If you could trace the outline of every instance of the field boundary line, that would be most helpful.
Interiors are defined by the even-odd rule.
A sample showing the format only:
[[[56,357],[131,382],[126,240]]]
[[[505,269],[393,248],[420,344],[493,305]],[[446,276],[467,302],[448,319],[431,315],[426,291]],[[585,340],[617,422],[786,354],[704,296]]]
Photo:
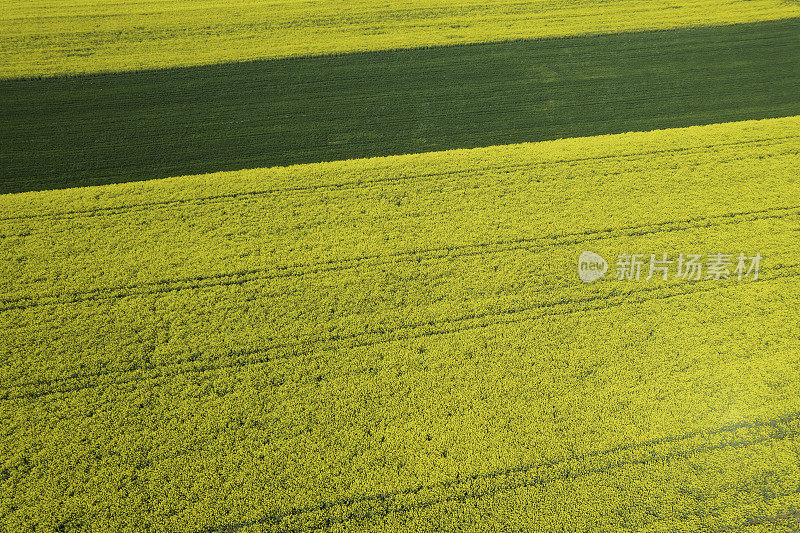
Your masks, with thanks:
[[[303,192],[314,190],[356,190],[363,189],[368,190],[372,186],[384,183],[398,183],[419,178],[420,181],[434,177],[464,174],[471,174],[477,177],[488,173],[505,174],[524,171],[540,166],[547,166],[543,163],[526,164],[488,167],[469,172],[458,170],[420,175],[412,175],[381,178],[374,180],[344,182],[339,185],[312,187],[307,189],[303,188]],[[154,203],[149,207],[162,207],[170,209],[192,204],[201,205],[209,205],[224,204],[231,200],[238,200],[245,201],[267,196],[258,192],[252,193],[236,193],[213,198],[207,202],[203,202],[192,200],[177,200],[167,204],[160,204]],[[147,212],[151,209],[144,204],[133,206],[129,209],[101,208],[102,212],[87,211],[84,215],[69,217],[57,217],[52,220],[65,221],[73,221],[103,215],[115,216],[138,212]],[[0,233],[0,239],[9,238],[25,238],[47,231],[51,233],[59,233],[70,231],[69,227],[48,228],[44,229],[39,226],[35,228],[28,228],[21,233]],[[772,153],[765,157],[777,157],[789,155],[800,155],[800,148],[789,152]],[[734,157],[729,159],[721,159],[714,162],[717,164],[726,163],[742,160]],[[629,157],[618,159],[639,160],[644,160],[643,157]],[[562,181],[566,182],[573,179],[565,176]],[[546,180],[547,184],[558,180]],[[12,219],[11,223],[20,222]],[[461,190],[456,186],[454,190]],[[277,190],[275,194],[281,194]]]
[[[491,166],[477,168],[404,175],[368,180],[355,180],[344,182],[268,189],[256,191],[229,193],[196,198],[188,198],[115,206],[108,206],[89,209],[26,215],[13,215],[0,218],[0,222],[6,222],[45,219],[57,219],[68,220],[108,214],[113,215],[135,210],[147,210],[154,207],[171,207],[194,203],[200,203],[240,199],[281,194],[298,193],[327,189],[341,189],[360,188],[390,182],[397,182],[422,178],[433,178],[441,176],[498,171],[512,171],[549,165],[599,160],[637,158],[654,154],[662,154],[701,151],[713,148],[763,143],[768,146],[781,144],[788,140],[800,138],[800,135],[785,136],[693,146],[648,151],[575,158],[558,159],[550,161]],[[370,169],[371,173],[396,169],[396,166]],[[269,168],[287,168],[285,167],[265,167]]]

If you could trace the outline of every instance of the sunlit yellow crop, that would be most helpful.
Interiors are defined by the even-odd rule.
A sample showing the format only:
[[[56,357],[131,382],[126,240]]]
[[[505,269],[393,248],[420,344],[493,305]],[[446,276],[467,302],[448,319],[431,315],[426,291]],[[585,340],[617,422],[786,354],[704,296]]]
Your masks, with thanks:
[[[800,117],[473,149],[182,177],[134,183],[0,196],[0,525],[12,531],[259,531],[626,530],[660,531],[789,530],[798,518],[800,403],[800,283]],[[592,250],[612,262],[622,253],[760,253],[764,258],[759,279],[617,281],[610,275],[591,285],[578,280],[576,260],[582,250]]]
[[[175,67],[232,61],[522,39],[764,21],[800,16],[800,6],[793,0],[615,0],[527,1],[493,0],[457,4],[444,0],[417,0],[388,4],[372,0],[311,2],[295,0],[230,0],[225,2],[148,0],[144,1],[88,2],[81,0],[7,0],[0,11],[0,77],[11,77]]]

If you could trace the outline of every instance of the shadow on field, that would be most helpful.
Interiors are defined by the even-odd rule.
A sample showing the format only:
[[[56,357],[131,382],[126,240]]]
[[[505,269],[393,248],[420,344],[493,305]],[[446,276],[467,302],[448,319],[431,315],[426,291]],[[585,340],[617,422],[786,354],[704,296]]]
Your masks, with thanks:
[[[564,38],[239,63],[149,71],[0,81],[1,109],[0,193],[103,184],[226,170],[420,152],[795,115],[800,114],[800,19],[717,27]]]

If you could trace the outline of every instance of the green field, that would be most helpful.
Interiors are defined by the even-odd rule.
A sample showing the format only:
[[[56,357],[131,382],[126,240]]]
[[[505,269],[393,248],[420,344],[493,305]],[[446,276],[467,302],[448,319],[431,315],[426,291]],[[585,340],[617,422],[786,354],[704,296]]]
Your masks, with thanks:
[[[264,0],[118,0],[8,0],[0,18],[0,532],[495,532],[800,532],[800,3],[796,0],[489,0],[482,3]],[[624,258],[642,258],[640,279],[625,279]],[[702,275],[677,275],[698,255],[705,263]],[[608,271],[592,283],[580,278],[605,260]],[[656,259],[671,259],[668,277],[647,268]]]
[[[0,512],[7,528],[187,531],[412,530],[520,528],[685,531],[793,523],[799,508],[800,330],[796,317],[800,270],[799,117],[207,175],[0,197],[2,276],[2,494]],[[578,281],[576,255],[587,248],[612,260],[620,253],[762,253],[764,262],[759,280]]]
[[[484,146],[784,116],[800,115],[800,18],[754,24],[505,43],[210,66],[159,71],[32,80],[0,81],[0,97],[7,103],[0,116],[6,127],[0,133],[0,140],[7,148],[0,157],[0,192],[52,189],[228,170]]]
[[[730,24],[800,17],[800,5],[794,0],[608,0],[526,1],[495,0],[456,4],[443,0],[413,0],[397,4],[363,0],[352,1],[246,0],[208,1],[122,0],[111,3],[89,2],[82,0],[6,0],[0,15],[0,78],[136,70],[248,60],[471,43],[638,30],[670,29],[688,26]]]

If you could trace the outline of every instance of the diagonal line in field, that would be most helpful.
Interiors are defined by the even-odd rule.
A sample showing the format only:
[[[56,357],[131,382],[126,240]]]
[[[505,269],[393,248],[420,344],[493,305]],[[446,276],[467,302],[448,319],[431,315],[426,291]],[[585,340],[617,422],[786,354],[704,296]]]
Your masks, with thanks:
[[[353,521],[367,521],[384,517],[392,513],[405,513],[422,510],[441,503],[458,502],[480,499],[511,491],[544,485],[561,480],[569,480],[615,470],[620,468],[641,466],[658,462],[684,459],[699,454],[729,449],[740,449],[769,442],[776,442],[794,438],[800,435],[800,430],[781,427],[800,420],[800,410],[771,420],[759,422],[743,422],[709,431],[700,430],[676,436],[663,437],[640,443],[625,444],[606,450],[596,450],[568,459],[536,463],[480,474],[474,474],[463,479],[452,479],[430,485],[419,485],[402,490],[386,493],[342,499],[272,515],[260,520],[236,524],[230,524],[204,529],[201,533],[212,533],[256,525],[268,525],[279,526],[284,520],[338,508],[345,508],[360,504],[370,504],[375,507],[359,512],[354,511],[338,517],[321,518],[309,529],[316,530]],[[698,437],[725,437],[741,429],[757,429],[772,428],[770,436],[755,436],[738,440],[734,436],[730,440],[712,444],[703,443],[686,450],[676,450],[660,455],[654,450],[648,454],[646,449],[664,445],[679,444]],[[458,494],[436,497],[413,503],[396,502],[399,498],[417,496],[421,493],[463,488],[468,489]],[[510,478],[499,486],[469,491],[469,485],[474,482],[498,480]],[[598,459],[607,463],[600,466],[574,468],[571,463]],[[646,451],[643,457],[615,460],[614,455],[626,452],[637,452],[642,450]],[[514,476],[524,475],[534,473],[531,479],[513,480]]]
[[[666,232],[680,231],[691,228],[708,227],[774,218],[800,214],[800,206],[793,206],[724,214],[713,217],[697,217],[647,224],[552,235],[541,238],[526,238],[448,247],[441,247],[386,254],[378,254],[342,259],[334,259],[323,262],[278,266],[279,272],[262,269],[253,269],[212,275],[170,279],[113,287],[107,287],[56,294],[0,299],[0,312],[25,309],[47,305],[59,305],[172,292],[182,290],[219,286],[238,285],[256,281],[315,274],[352,269],[360,266],[366,261],[379,260],[368,265],[372,267],[406,261],[428,261],[437,259],[463,257],[555,246],[568,246],[606,238],[643,235]],[[494,246],[500,247],[495,250],[488,249]]]
[[[123,214],[130,211],[162,207],[177,207],[194,203],[207,203],[293,193],[303,193],[326,189],[330,190],[369,187],[384,183],[399,182],[416,179],[497,171],[504,171],[508,172],[550,165],[598,160],[638,158],[656,154],[661,154],[703,151],[715,148],[754,144],[777,145],[787,140],[800,138],[796,135],[771,138],[708,144],[704,145],[619,154],[562,159],[529,163],[489,166],[477,168],[395,176],[370,180],[356,180],[337,183],[287,187],[247,192],[240,192],[202,197],[149,202],[118,206],[111,206],[89,209],[27,215],[14,215],[0,218],[0,222],[45,219],[71,220],[77,218],[105,215]],[[385,167],[370,170],[377,172],[396,169],[396,167]]]
[[[607,296],[594,295],[578,300],[565,300],[542,303],[536,306],[481,313],[466,316],[409,324],[392,328],[319,338],[311,338],[293,342],[278,343],[253,349],[231,351],[218,359],[228,358],[228,362],[212,364],[196,364],[197,357],[164,365],[154,365],[123,370],[108,370],[47,380],[6,385],[6,389],[0,400],[33,399],[60,393],[71,393],[103,386],[128,384],[192,373],[236,368],[272,362],[328,349],[352,349],[369,347],[394,341],[414,339],[450,334],[480,328],[517,323],[530,320],[608,309],[712,291],[718,288],[736,287],[731,283],[721,285],[712,281],[696,281],[688,285],[682,290],[657,294],[657,292],[681,286],[653,287],[612,294]],[[81,380],[146,372],[155,370],[160,372],[155,375],[125,379],[116,379],[109,383],[85,383],[56,390],[9,394],[11,388],[22,389],[33,386],[51,386],[57,383],[69,383]],[[772,267],[779,272],[771,277],[760,277],[755,283],[768,281],[800,275],[800,264]],[[173,368],[178,365],[194,365],[174,372],[163,372],[167,368]],[[570,308],[573,304],[590,304],[582,307]],[[275,351],[282,352],[277,355],[263,355]],[[333,346],[320,348],[319,344],[329,344]],[[656,293],[654,297],[645,297],[651,293]],[[527,313],[542,311],[532,316]],[[630,297],[644,295],[636,300]],[[416,331],[427,327],[435,329]],[[248,356],[262,355],[254,359]],[[474,325],[469,321],[480,321]]]

